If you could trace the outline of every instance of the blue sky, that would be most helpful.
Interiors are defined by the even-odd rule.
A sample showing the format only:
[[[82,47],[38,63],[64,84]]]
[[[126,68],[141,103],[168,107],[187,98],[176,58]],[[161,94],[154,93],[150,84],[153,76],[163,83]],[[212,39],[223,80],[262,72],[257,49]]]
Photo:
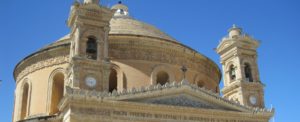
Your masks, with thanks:
[[[123,3],[129,6],[131,16],[137,19],[148,23],[154,25],[186,45],[191,47],[212,59],[220,66],[219,61],[219,57],[213,50],[218,44],[221,38],[227,34],[227,30],[234,24],[242,27],[246,33],[261,41],[261,45],[258,50],[258,59],[261,81],[266,85],[265,90],[265,101],[267,108],[273,105],[276,109],[275,122],[292,122],[298,118],[300,108],[299,103],[300,99],[299,92],[300,81],[298,77],[300,74],[299,68],[300,64],[300,41],[298,36],[300,35],[300,6],[300,1],[294,0],[216,0],[123,0]],[[0,4],[0,41],[0,79],[4,81],[0,85],[0,122],[7,122],[11,121],[13,109],[15,83],[12,75],[14,67],[21,59],[48,44],[55,41],[69,32],[66,22],[69,12],[73,0],[3,0]],[[111,6],[118,2],[115,0],[102,0],[102,4],[106,6]]]

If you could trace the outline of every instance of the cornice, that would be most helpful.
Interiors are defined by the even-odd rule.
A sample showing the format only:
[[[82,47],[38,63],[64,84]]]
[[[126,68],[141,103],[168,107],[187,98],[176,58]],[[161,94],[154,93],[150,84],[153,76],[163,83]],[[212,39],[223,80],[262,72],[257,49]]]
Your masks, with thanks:
[[[193,50],[190,50],[185,47],[181,45],[177,46],[176,41],[174,46],[174,42],[168,41],[167,42],[160,40],[149,40],[149,38],[137,38],[130,36],[127,39],[127,36],[122,36],[118,35],[118,38],[109,38],[112,40],[110,44],[110,56],[114,59],[129,59],[138,60],[155,61],[159,62],[172,64],[180,66],[185,65],[189,68],[207,75],[213,78],[217,79],[213,79],[219,84],[221,77],[221,73],[219,67],[212,60]],[[122,41],[118,40],[122,37]],[[216,73],[218,75],[216,78]]]
[[[16,67],[14,71],[14,76],[15,80],[17,83],[23,78],[27,75],[36,71],[39,70],[56,65],[64,64],[69,62],[69,48],[63,47],[59,47],[61,48],[55,48],[43,51],[44,52],[38,52],[31,55],[22,60]]]
[[[255,108],[247,106],[242,105],[233,101],[223,98],[211,91],[204,88],[201,88],[193,84],[188,83],[186,80],[182,80],[184,81],[178,83],[176,82],[168,83],[162,86],[160,84],[144,87],[138,88],[134,88],[127,90],[119,91],[118,93],[115,89],[112,93],[108,93],[107,91],[101,92],[85,90],[78,89],[74,89],[70,87],[66,86],[66,92],[65,96],[61,102],[60,102],[59,106],[62,107],[66,105],[66,100],[71,99],[79,99],[87,101],[106,101],[104,100],[116,101],[124,99],[128,99],[139,96],[139,95],[152,94],[157,91],[164,91],[177,89],[190,90],[196,93],[202,94],[207,98],[215,101],[224,105],[229,106],[238,110],[246,112],[259,113],[268,113],[272,114],[274,111],[274,109],[269,110],[264,108],[264,109]]]
[[[259,89],[261,88],[259,87],[264,87],[264,84],[263,84],[259,82],[248,82],[241,80],[236,80],[236,81],[232,83],[228,86],[225,86],[222,90],[223,93],[225,94],[233,90],[233,89],[240,88],[244,87],[244,88]]]
[[[225,37],[221,40],[220,44],[217,46],[216,51],[218,54],[222,55],[227,51],[231,49],[229,48],[237,47],[242,49],[251,50],[255,50],[259,45],[259,41],[256,40],[248,35],[240,35],[235,38]],[[242,47],[245,46],[245,45],[250,46],[246,48]]]

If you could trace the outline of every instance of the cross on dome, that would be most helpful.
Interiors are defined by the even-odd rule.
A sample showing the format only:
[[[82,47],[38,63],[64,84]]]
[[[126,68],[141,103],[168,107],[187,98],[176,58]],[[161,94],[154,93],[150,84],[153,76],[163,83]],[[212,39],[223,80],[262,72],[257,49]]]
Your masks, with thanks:
[[[86,4],[99,4],[99,0],[84,0],[83,3]]]

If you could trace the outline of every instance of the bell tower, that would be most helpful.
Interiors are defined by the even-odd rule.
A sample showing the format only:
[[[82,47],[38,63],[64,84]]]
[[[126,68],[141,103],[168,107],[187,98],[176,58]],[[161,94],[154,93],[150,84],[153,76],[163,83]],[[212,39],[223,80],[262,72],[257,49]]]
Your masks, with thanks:
[[[114,13],[114,11],[108,8],[99,5],[99,0],[84,0],[83,3],[76,2],[72,5],[70,15],[67,23],[71,30],[70,35],[71,39],[70,54],[70,65],[68,69],[68,85],[71,87],[81,89],[92,90],[103,91],[108,89],[108,78],[110,71],[110,63],[108,59],[108,36],[110,29],[109,23]]]
[[[248,35],[242,33],[242,29],[234,25],[228,30],[229,34],[227,37],[223,38],[221,42],[218,46],[216,50],[219,55],[220,55],[224,78],[224,87],[222,90],[222,92],[226,98],[236,101],[244,105],[256,107],[264,108],[264,86],[260,81],[258,68],[257,61],[257,54],[256,50],[259,46],[259,42]]]

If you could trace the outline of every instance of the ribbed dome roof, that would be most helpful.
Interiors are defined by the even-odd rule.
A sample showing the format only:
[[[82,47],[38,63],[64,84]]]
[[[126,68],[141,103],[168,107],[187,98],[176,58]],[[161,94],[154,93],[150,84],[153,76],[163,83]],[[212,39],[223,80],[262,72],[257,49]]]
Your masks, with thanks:
[[[110,22],[111,26],[110,24],[111,29],[109,34],[117,34],[132,35],[136,35],[143,36],[152,37],[169,40],[170,41],[176,41],[176,40],[166,34],[153,26],[150,25],[136,20],[129,17],[113,17],[113,18]]]
[[[161,31],[155,27],[150,25],[134,19],[129,16],[129,11],[128,7],[120,2],[119,3],[113,6],[112,7],[113,10],[116,10],[114,16],[110,22],[110,25],[111,29],[110,34],[119,34],[132,35],[136,35],[143,36],[152,37],[169,40],[170,41],[176,41],[165,33]]]

